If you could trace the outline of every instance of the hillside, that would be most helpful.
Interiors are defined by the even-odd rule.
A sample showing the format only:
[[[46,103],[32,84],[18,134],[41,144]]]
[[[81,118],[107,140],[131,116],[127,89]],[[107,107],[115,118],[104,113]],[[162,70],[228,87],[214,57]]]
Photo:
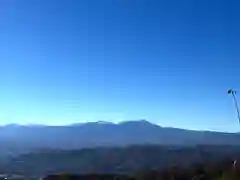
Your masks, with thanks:
[[[77,150],[48,150],[21,155],[17,157],[9,159],[7,162],[1,164],[2,171],[10,173],[21,173],[31,175],[39,175],[63,172],[76,173],[125,173],[127,174],[143,170],[145,171],[157,169],[158,170],[169,168],[175,166],[185,168],[195,164],[214,163],[218,163],[225,159],[233,160],[240,157],[240,147],[226,146],[198,146],[192,147],[170,146],[152,146],[146,145],[144,146],[133,146],[122,148],[96,148]]]

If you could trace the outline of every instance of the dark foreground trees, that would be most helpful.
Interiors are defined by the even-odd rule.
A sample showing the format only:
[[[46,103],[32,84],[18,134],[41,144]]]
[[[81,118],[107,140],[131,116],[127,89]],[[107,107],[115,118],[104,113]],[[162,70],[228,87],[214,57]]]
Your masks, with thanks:
[[[90,174],[82,175],[66,174],[62,174],[48,175],[41,180],[240,180],[240,168],[239,164],[229,160],[225,160],[220,163],[214,164],[204,164],[194,165],[188,168],[174,167],[162,170],[140,171],[131,175],[107,174]]]

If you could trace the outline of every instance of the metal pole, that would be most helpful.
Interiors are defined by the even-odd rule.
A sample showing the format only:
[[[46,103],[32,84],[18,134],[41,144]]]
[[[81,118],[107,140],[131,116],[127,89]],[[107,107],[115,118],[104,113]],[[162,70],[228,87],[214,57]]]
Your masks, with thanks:
[[[237,113],[237,115],[239,123],[240,125],[240,114],[237,100],[235,93],[236,95],[236,91],[232,90],[229,90],[228,93],[231,94],[232,94],[235,106]]]

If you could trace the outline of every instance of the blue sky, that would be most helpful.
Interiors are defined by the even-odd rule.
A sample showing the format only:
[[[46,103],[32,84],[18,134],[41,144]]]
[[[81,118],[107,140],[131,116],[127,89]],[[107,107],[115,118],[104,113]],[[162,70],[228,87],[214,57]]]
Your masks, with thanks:
[[[14,123],[59,124],[104,120],[116,122],[123,120],[145,119],[161,125],[191,129],[201,129],[223,131],[240,131],[231,97],[226,94],[228,88],[240,89],[239,81],[240,77],[240,16],[238,9],[240,4],[232,1],[215,0],[171,0],[167,1],[159,0],[70,0],[2,0],[0,4],[0,105],[0,124]]]

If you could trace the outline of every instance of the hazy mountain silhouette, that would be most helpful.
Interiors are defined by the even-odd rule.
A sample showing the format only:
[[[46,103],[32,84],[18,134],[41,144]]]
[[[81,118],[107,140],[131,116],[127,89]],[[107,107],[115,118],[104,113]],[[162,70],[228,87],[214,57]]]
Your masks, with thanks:
[[[107,146],[124,146],[136,144],[148,144],[171,145],[186,145],[186,146],[199,144],[220,145],[240,145],[240,134],[234,133],[225,133],[215,132],[197,131],[172,128],[165,128],[141,119],[140,121],[127,121],[116,124],[102,121],[69,125],[67,126],[54,126],[32,125],[26,126],[14,124],[5,126],[0,126],[0,141],[2,149],[25,151],[30,149],[47,148],[76,149],[88,147]]]

